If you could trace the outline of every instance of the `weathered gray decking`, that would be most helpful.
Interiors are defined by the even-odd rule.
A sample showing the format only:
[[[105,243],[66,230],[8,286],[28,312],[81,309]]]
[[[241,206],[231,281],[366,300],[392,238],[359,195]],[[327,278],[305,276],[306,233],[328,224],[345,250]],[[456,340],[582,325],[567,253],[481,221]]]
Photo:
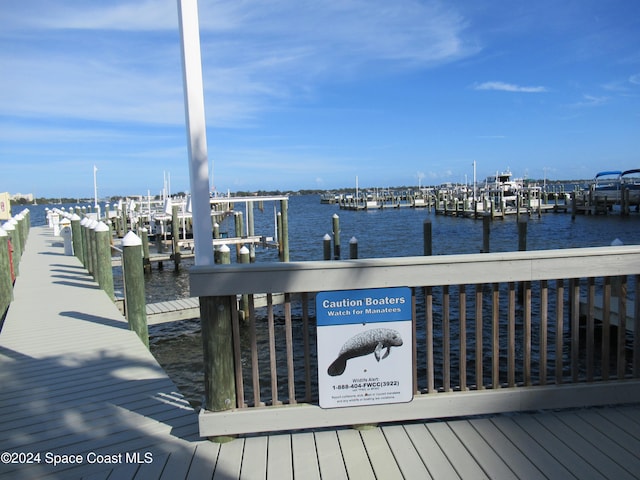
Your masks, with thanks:
[[[16,454],[40,454],[40,463],[25,465],[0,463],[0,475],[4,478],[150,478],[244,478],[361,479],[430,478],[640,478],[640,405],[554,412],[544,412],[386,426],[365,431],[347,429],[262,436],[250,436],[219,445],[198,438],[197,416],[134,333],[130,332],[115,306],[97,287],[75,257],[66,257],[45,228],[32,228],[23,258],[12,304],[0,335],[0,451]],[[80,455],[81,463],[51,466],[47,454]],[[118,463],[90,463],[92,452],[109,455]],[[133,463],[135,453],[151,462]]]

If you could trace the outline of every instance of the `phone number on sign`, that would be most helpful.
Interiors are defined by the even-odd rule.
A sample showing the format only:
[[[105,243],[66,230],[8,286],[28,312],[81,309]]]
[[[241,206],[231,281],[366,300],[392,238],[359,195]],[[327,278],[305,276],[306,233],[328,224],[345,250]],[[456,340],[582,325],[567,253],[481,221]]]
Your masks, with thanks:
[[[392,381],[382,381],[368,382],[347,384],[343,384],[333,385],[333,389],[336,390],[361,389],[366,388],[378,388],[392,386],[399,386],[400,382],[396,380]]]
[[[112,454],[101,454],[94,452],[90,452],[86,454],[59,454],[51,452],[2,452],[0,455],[0,463],[5,464],[48,464],[52,465],[81,464],[85,463],[92,464],[112,464],[135,463],[137,464],[153,462],[153,452],[132,452]]]

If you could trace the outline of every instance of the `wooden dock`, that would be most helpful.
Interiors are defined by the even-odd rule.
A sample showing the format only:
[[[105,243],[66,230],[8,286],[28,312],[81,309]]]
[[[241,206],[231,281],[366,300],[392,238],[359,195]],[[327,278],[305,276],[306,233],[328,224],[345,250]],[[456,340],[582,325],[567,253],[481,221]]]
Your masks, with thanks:
[[[58,241],[44,228],[32,228],[22,259],[12,302],[0,333],[0,477],[10,479],[58,478],[175,479],[191,478],[248,479],[310,479],[519,478],[600,478],[633,479],[640,473],[640,405],[500,415],[388,425],[366,430],[342,429],[245,436],[220,445],[199,438],[197,415],[126,323],[117,308],[97,286],[75,257],[64,256]]]

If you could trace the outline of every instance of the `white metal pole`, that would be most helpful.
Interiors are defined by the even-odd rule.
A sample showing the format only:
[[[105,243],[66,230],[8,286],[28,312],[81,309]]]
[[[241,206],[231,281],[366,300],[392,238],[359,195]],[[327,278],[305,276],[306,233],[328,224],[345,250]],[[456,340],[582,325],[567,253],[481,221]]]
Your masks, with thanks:
[[[96,165],[93,166],[94,188],[94,206],[97,214],[97,218],[99,221],[100,217],[100,211],[98,203],[97,188],[97,169]]]
[[[177,0],[182,50],[182,58],[185,104],[185,114],[187,127],[189,162],[190,184],[192,198],[193,218],[193,230],[195,249],[195,264],[214,266],[214,260],[212,242],[212,229],[209,196],[209,179],[203,85],[197,0]]]

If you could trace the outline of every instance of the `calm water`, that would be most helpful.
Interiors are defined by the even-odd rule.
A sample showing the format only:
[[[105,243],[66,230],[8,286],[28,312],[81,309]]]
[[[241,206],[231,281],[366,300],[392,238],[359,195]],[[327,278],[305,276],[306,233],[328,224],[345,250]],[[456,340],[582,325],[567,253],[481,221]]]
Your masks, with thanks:
[[[321,260],[323,256],[323,236],[332,231],[332,217],[335,212],[340,218],[342,258],[348,258],[349,239],[356,236],[359,246],[359,258],[421,255],[423,251],[423,222],[428,219],[432,221],[433,255],[441,255],[479,252],[482,247],[482,221],[470,219],[438,216],[425,209],[413,209],[407,208],[370,211],[346,211],[332,205],[321,205],[317,195],[291,197],[289,203],[289,237],[291,261]],[[640,217],[637,213],[625,218],[618,215],[598,216],[579,216],[573,221],[570,214],[545,213],[541,218],[533,216],[529,219],[527,245],[528,250],[538,249],[607,246],[617,238],[625,244],[640,244]],[[165,368],[186,397],[196,405],[200,403],[202,380],[202,351],[199,320],[192,320],[150,327],[151,350]],[[147,280],[146,287],[147,302],[150,303],[189,296],[187,271],[192,262],[186,260],[177,274],[169,264],[163,271],[154,270]],[[491,223],[490,245],[493,252],[517,250],[517,227],[515,215]],[[266,203],[263,210],[255,210],[255,232],[259,235],[274,235],[274,203]],[[258,262],[277,261],[277,250],[257,248],[256,256]],[[44,206],[30,207],[33,225],[45,224]],[[221,224],[221,231],[234,232],[233,219],[229,218]],[[115,274],[117,290],[119,273],[116,268]],[[20,211],[23,207],[14,207],[14,211]]]

